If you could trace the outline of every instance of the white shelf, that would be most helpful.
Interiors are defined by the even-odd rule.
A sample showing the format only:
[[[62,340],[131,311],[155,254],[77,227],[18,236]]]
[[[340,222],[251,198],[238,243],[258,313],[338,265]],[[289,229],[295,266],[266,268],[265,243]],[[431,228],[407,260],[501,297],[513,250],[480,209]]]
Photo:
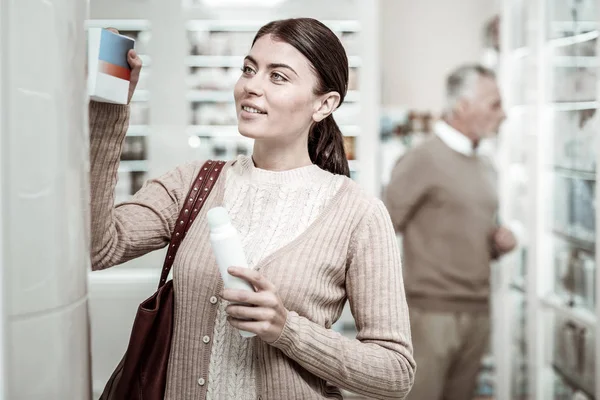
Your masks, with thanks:
[[[186,97],[189,102],[234,102],[233,90],[189,90]],[[360,95],[359,91],[348,91],[344,102],[348,102],[350,103],[359,101]],[[139,97],[145,98],[142,93]],[[138,98],[137,100],[134,95],[134,100],[139,101]]]
[[[132,100],[134,102],[145,102],[149,101],[150,95],[148,90],[136,90],[133,95]]]
[[[186,29],[190,31],[216,31],[239,32],[255,32],[270,20],[189,20],[186,25]],[[356,21],[348,21],[340,20],[336,21],[331,20],[327,21],[321,21],[327,26],[334,31],[339,32],[359,32],[361,29],[360,23]]]
[[[562,177],[590,181],[596,181],[596,173],[591,171],[581,171],[562,167],[558,166],[554,166],[553,169],[555,174]]]
[[[591,327],[596,327],[597,323],[596,315],[592,312],[583,308],[577,307],[571,307],[565,304],[565,301],[556,295],[552,294],[540,299],[541,305],[545,308],[553,310],[557,314],[563,317],[585,325]]]
[[[571,46],[580,43],[582,43],[596,39],[599,35],[599,31],[590,31],[592,32],[587,32],[571,36],[552,39],[548,40],[548,45],[552,47],[562,47]]]
[[[97,19],[93,20],[85,20],[85,29],[92,27],[99,28],[107,28],[111,27],[119,30],[134,31],[145,31],[151,28],[149,20],[123,19]]]
[[[148,135],[149,127],[146,125],[130,125],[127,131],[127,136],[146,136]]]
[[[220,67],[241,68],[243,64],[244,56],[226,56],[204,55],[200,55],[198,56],[188,56],[186,59],[186,65],[190,67],[197,67],[216,68]],[[349,56],[349,68],[361,67],[361,59],[357,56]]]
[[[552,57],[553,62],[556,67],[563,67],[572,68],[576,67],[597,68],[600,66],[600,57],[576,57],[560,56],[558,57]]]
[[[593,307],[569,303],[569,295],[560,293],[556,274],[557,262],[568,263],[562,253],[577,249],[596,261],[596,270],[600,271],[600,258],[597,251],[600,241],[589,226],[569,228],[556,223],[567,209],[558,210],[555,204],[564,207],[564,194],[557,192],[556,183],[562,178],[596,181],[596,172],[575,170],[558,166],[559,162],[566,166],[577,164],[571,160],[563,160],[561,156],[569,151],[568,146],[582,146],[575,139],[581,127],[562,124],[555,117],[577,122],[577,116],[559,114],[599,108],[600,82],[592,77],[586,82],[585,95],[581,87],[582,77],[571,74],[566,68],[587,68],[589,75],[598,74],[600,65],[599,27],[600,13],[595,17],[591,7],[600,12],[597,0],[567,1],[538,1],[502,0],[502,15],[503,27],[500,43],[522,43],[525,47],[518,49],[502,48],[502,61],[499,73],[503,84],[502,90],[509,110],[509,120],[524,118],[522,123],[510,125],[503,135],[500,145],[503,159],[500,166],[502,216],[504,220],[520,219],[527,231],[526,253],[520,259],[524,260],[525,281],[523,285],[514,278],[516,258],[506,257],[493,284],[499,301],[493,319],[498,376],[495,397],[499,399],[510,399],[518,387],[515,378],[523,372],[513,364],[519,350],[512,348],[510,334],[515,327],[515,317],[525,318],[527,363],[526,391],[520,397],[535,400],[562,398],[552,381],[550,351],[554,348],[555,332],[548,324],[550,316],[562,317],[587,326],[597,327],[600,316],[600,304]],[[509,161],[514,153],[526,152],[527,185],[510,175]],[[515,293],[523,288],[524,306],[507,307],[502,297],[503,293]],[[585,8],[587,21],[569,21],[552,21],[558,14],[569,20],[572,7]],[[595,344],[596,371],[600,371],[600,334]],[[595,298],[600,300],[600,272],[595,277]],[[600,396],[600,374],[594,392],[596,398]],[[596,221],[587,221],[600,227],[600,213],[596,213]],[[583,99],[584,101],[556,101],[557,98]],[[525,193],[526,199],[515,199],[515,193]],[[596,165],[600,160],[600,153],[595,149]],[[594,203],[595,209],[600,209],[597,198]],[[569,98],[560,94],[574,92]]]
[[[570,32],[575,28],[580,31],[590,31],[597,30],[600,26],[599,21],[580,21],[576,22],[570,21],[553,21],[551,24],[551,30],[554,32]]]
[[[548,106],[551,110],[556,111],[573,111],[594,109],[598,108],[600,102],[594,101],[583,101],[581,102],[559,102],[549,103]]]
[[[240,136],[237,125],[193,125],[188,127],[186,131],[188,135],[218,137],[233,137]],[[342,125],[340,128],[344,136],[353,137],[360,135],[360,127],[355,125]]]
[[[148,160],[135,160],[133,161],[120,161],[118,172],[148,172]]]

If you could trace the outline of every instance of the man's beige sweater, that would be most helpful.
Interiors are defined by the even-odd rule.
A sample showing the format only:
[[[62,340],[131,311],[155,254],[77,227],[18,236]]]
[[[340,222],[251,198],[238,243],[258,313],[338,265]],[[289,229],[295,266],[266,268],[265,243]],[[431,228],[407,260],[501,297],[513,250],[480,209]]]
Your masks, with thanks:
[[[403,284],[400,256],[389,215],[381,202],[364,194],[350,179],[344,179],[337,191],[316,218],[299,236],[256,263],[255,268],[274,284],[289,314],[280,338],[270,345],[254,337],[252,347],[256,365],[255,398],[267,400],[341,398],[340,388],[374,398],[402,400],[411,388],[416,367],[413,360],[408,313]],[[187,163],[157,179],[149,180],[131,201],[114,207],[114,191],[121,148],[127,128],[129,115],[128,107],[91,102],[90,106],[92,226],[92,264],[94,269],[108,268],[167,245],[175,222],[189,188],[202,162]],[[227,172],[233,165],[229,162],[198,217],[181,244],[174,263],[175,323],[168,374],[166,399],[206,399],[214,328],[218,310],[222,281],[211,250],[205,216],[208,209],[222,204],[227,190]],[[350,303],[358,331],[357,339],[347,339],[330,328],[339,317],[347,299]],[[275,184],[271,189],[262,188],[266,197],[277,198],[278,188]]]
[[[497,226],[496,216],[498,203],[495,175],[490,162],[477,154],[466,154],[449,147],[439,136],[434,136],[400,158],[394,170],[386,192],[385,200],[396,230],[402,234],[404,277],[409,306],[432,311],[488,311],[490,264],[492,254],[492,236]]]

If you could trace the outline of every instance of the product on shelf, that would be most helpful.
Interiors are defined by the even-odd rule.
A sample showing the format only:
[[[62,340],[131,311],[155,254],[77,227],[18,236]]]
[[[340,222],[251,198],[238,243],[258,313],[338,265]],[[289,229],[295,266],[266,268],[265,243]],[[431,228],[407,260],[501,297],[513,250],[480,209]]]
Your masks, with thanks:
[[[190,125],[237,125],[237,114],[234,102],[190,102],[191,110],[191,116]]]
[[[548,2],[549,6],[548,9],[550,21],[566,23],[564,25],[586,22],[592,22],[597,20],[598,16],[597,0],[578,0],[574,1],[562,0],[552,0]]]
[[[356,142],[355,137],[345,136],[343,137],[344,145],[344,149],[348,160],[355,160],[356,156],[355,154],[356,146]]]
[[[147,179],[147,173],[144,171],[132,171],[131,174],[131,193],[132,195],[138,192],[142,187]]]
[[[186,79],[188,88],[191,90],[223,90],[232,91],[241,74],[241,64],[240,67],[216,67],[211,68],[193,67],[190,68],[190,73]]]
[[[584,307],[592,311],[595,309],[596,300],[595,297],[595,281],[596,271],[595,260],[592,252],[585,251],[565,241],[556,240],[554,248],[555,250],[554,258],[556,283],[555,284],[555,291],[560,297],[564,298],[567,304],[579,307]]]
[[[144,136],[127,136],[125,139],[121,155],[121,160],[127,161],[128,160],[147,160],[147,151],[146,144],[147,138]]]
[[[588,243],[594,243],[596,234],[595,219],[595,181],[591,180],[568,177],[557,175],[554,179],[554,212],[553,216],[554,230],[562,235],[570,237],[576,240]]]
[[[597,132],[600,127],[600,113],[596,113],[596,109],[588,109],[584,110],[555,112],[553,123],[554,139],[554,159],[555,166],[568,169],[585,172],[594,172],[596,167],[596,154]]]
[[[554,349],[552,355],[552,364],[555,370],[568,384],[566,388],[570,388],[574,391],[579,390],[585,393],[591,394],[595,392],[595,362],[596,358],[595,353],[595,328],[583,324],[555,314],[554,323]]]
[[[359,88],[359,69],[357,68],[350,68],[349,71],[349,77],[348,90],[358,90]]]
[[[587,67],[565,67],[561,66],[553,69],[552,88],[552,100],[556,102],[578,102],[595,101],[597,92],[596,89],[597,75],[597,68]]]
[[[136,192],[140,190],[148,176],[145,171],[118,171],[118,177],[117,184],[115,188],[115,205],[129,200]]]

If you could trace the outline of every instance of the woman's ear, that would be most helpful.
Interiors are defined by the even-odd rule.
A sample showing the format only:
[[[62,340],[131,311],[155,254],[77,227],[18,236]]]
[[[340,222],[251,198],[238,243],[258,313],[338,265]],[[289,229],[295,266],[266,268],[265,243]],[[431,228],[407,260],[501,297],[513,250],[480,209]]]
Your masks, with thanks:
[[[339,104],[341,99],[339,93],[335,92],[330,92],[318,98],[313,115],[313,120],[318,123],[333,113]]]

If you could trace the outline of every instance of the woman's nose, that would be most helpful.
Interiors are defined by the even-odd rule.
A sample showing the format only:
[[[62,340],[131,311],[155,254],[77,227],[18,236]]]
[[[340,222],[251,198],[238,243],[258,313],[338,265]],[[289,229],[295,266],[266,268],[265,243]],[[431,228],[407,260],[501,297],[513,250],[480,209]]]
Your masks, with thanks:
[[[259,96],[263,94],[263,90],[261,80],[257,74],[247,79],[246,79],[244,86],[244,91],[249,95],[254,95]]]

